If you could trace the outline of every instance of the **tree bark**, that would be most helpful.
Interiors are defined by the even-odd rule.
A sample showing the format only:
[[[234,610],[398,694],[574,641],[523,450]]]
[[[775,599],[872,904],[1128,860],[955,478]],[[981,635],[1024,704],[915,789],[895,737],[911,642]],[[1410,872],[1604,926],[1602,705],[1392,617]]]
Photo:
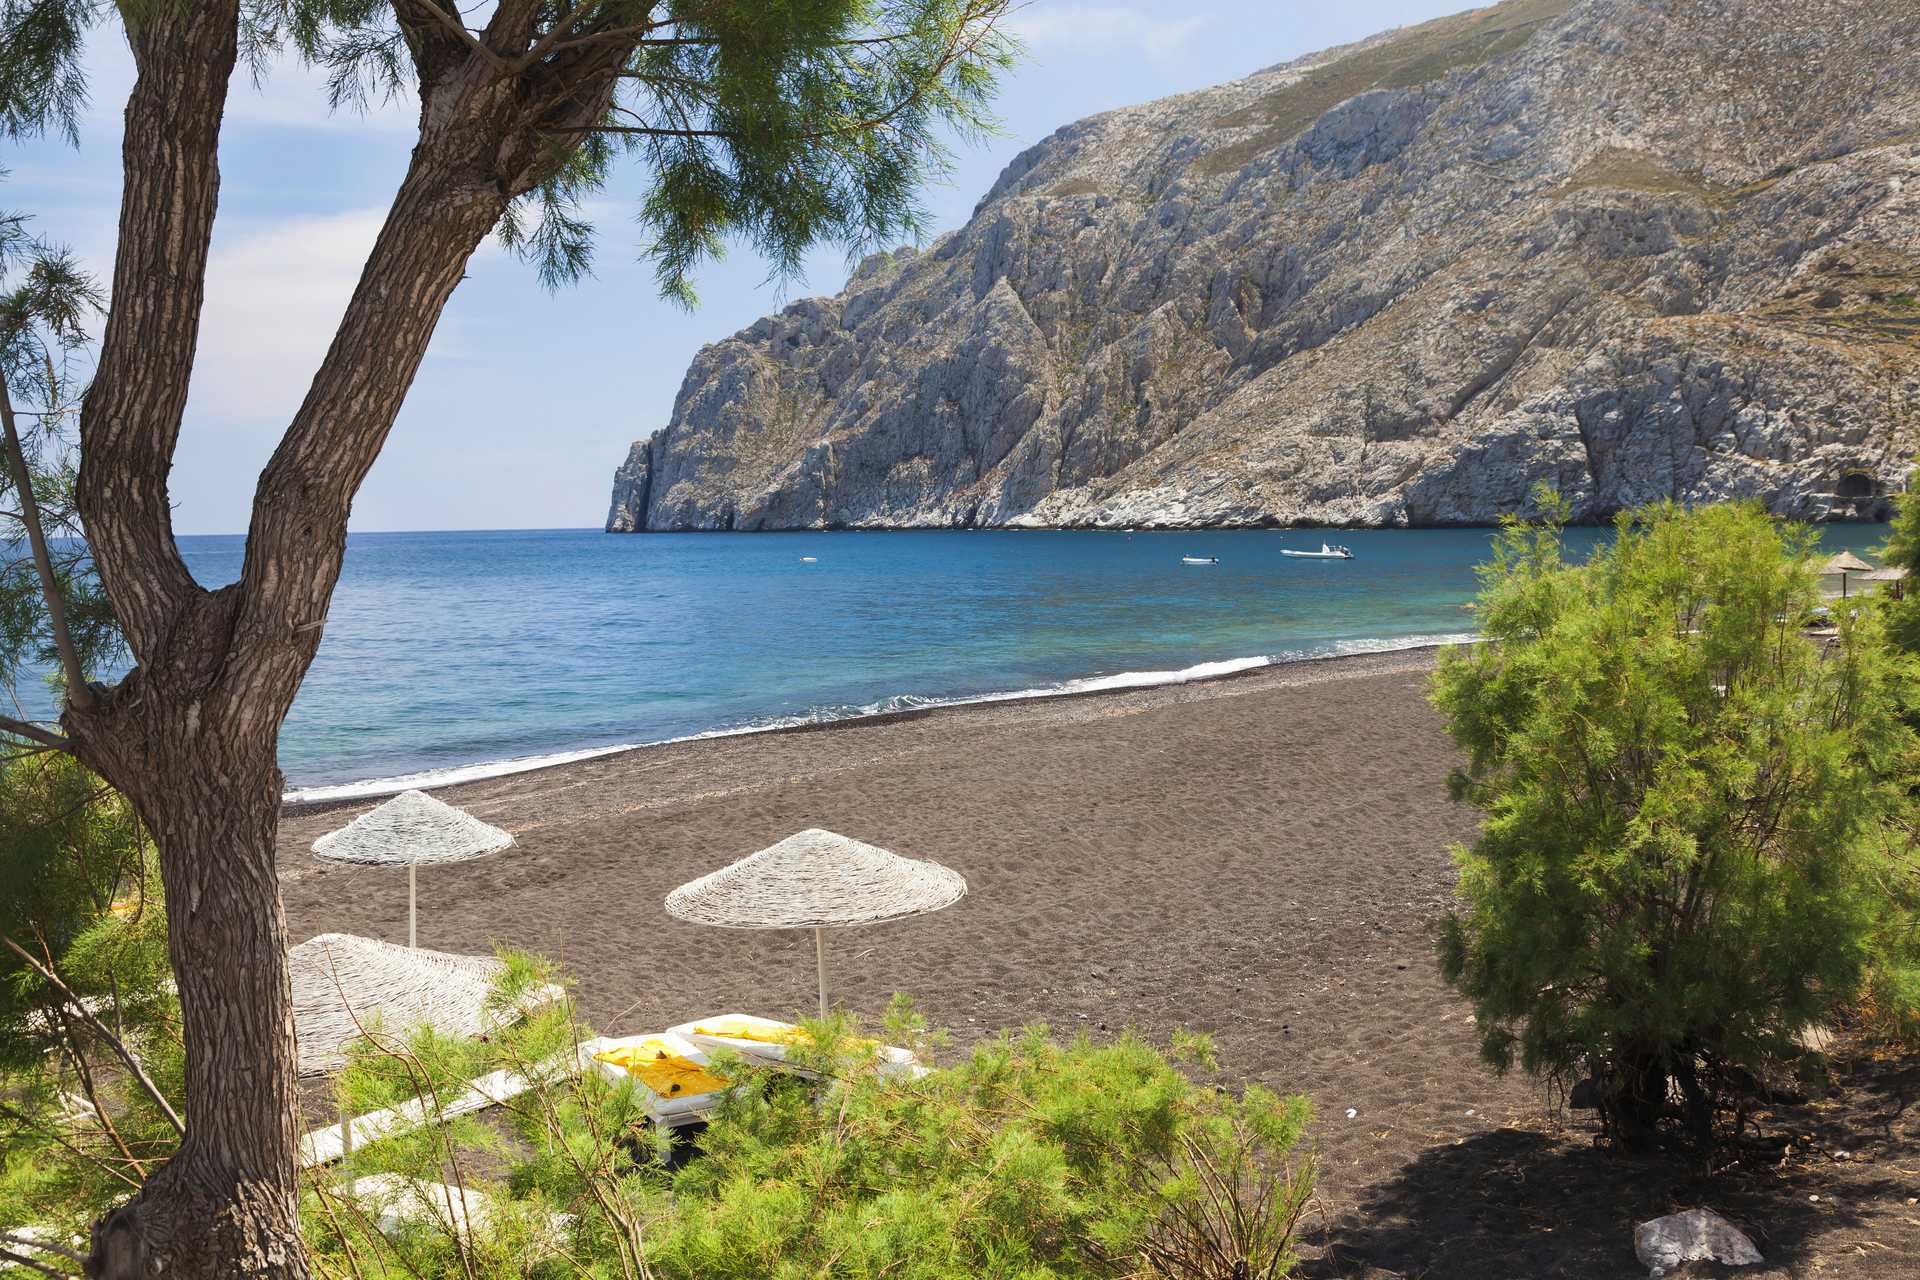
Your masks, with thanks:
[[[297,1229],[296,1051],[274,851],[283,779],[276,762],[278,730],[317,649],[325,613],[340,570],[350,497],[388,429],[466,259],[498,218],[505,201],[463,215],[435,195],[447,189],[442,175],[425,166],[408,177],[301,415],[262,479],[243,582],[209,594],[197,587],[168,618],[163,644],[96,709],[69,708],[64,723],[80,757],[130,798],[154,837],[166,891],[170,957],[179,988],[186,1056],[187,1133],[177,1154],[128,1202],[97,1225],[89,1274],[100,1276],[307,1277]],[[361,433],[368,455],[341,462],[302,423]],[[152,567],[154,554],[144,545],[117,551],[121,569]]]
[[[296,1051],[275,856],[282,777],[276,762],[278,732],[316,650],[343,558],[351,500],[384,441],[470,254],[554,157],[554,142],[531,125],[521,89],[471,59],[422,84],[422,140],[309,393],[260,479],[241,582],[209,594],[187,575],[172,536],[164,486],[184,401],[217,183],[218,104],[234,62],[230,28],[221,41],[193,28],[206,9],[157,11],[132,37],[141,76],[128,108],[121,254],[98,374],[82,415],[81,511],[108,593],[140,665],[107,696],[62,717],[76,754],[129,797],[154,836],[167,895],[170,957],[179,988],[186,1051],[186,1135],[176,1155],[130,1200],[96,1225],[90,1275],[306,1278],[297,1225]]]
[[[65,696],[83,706],[90,704],[91,697],[66,618],[64,598],[53,567],[33,488],[33,481],[21,441],[4,373],[0,371],[0,432],[4,437],[7,460],[14,476],[22,520],[48,611],[50,626],[59,656],[66,685]]]
[[[282,785],[269,738],[244,744],[208,727],[144,749],[138,759],[111,759],[89,751],[133,797],[155,840],[168,903],[169,955],[179,988],[186,1058],[187,1131],[176,1153],[137,1194],[96,1225],[88,1271],[92,1276],[231,1276],[305,1278],[308,1274],[298,1235],[296,1063],[284,920],[276,879],[275,838]]]
[[[264,727],[245,714],[227,684],[234,592],[207,593],[188,574],[174,541],[166,482],[187,399],[219,187],[217,149],[227,90],[237,57],[238,0],[149,7],[125,23],[138,74],[125,111],[122,200],[112,300],[95,375],[81,412],[80,512],[101,579],[138,665],[109,695],[66,708],[62,719],[75,753],[130,799],[154,838],[167,894],[170,959],[179,990],[186,1055],[187,1131],[177,1152],[130,1200],[96,1224],[88,1274],[113,1278],[151,1275],[307,1277],[297,1226],[296,1058],[274,850],[281,781],[275,758],[278,719]]]
[[[80,416],[81,460],[76,495],[98,572],[136,660],[149,666],[164,659],[175,615],[201,594],[177,551],[166,484],[187,398],[205,292],[205,274],[219,192],[218,141],[228,86],[237,57],[238,0],[196,0],[192,4],[144,6],[140,20],[126,23],[138,75],[126,107],[122,149],[123,187],[111,301],[95,373]]]
[[[1604,1129],[1624,1151],[1642,1151],[1652,1148],[1658,1140],[1659,1126],[1667,1114],[1670,1077],[1664,1056],[1646,1050],[1620,1049],[1596,1074],[1600,1082],[1600,1106]]]
[[[279,729],[315,653],[341,566],[352,499],[384,442],[465,263],[511,202],[553,172],[577,139],[556,140],[552,129],[600,118],[631,46],[605,45],[513,75],[470,49],[418,0],[396,0],[421,81],[421,140],[329,351],[258,485],[240,583],[208,593],[187,572],[172,535],[166,483],[186,401],[218,189],[217,134],[236,54],[236,0],[152,8],[127,26],[139,75],[127,109],[119,257],[97,373],[81,414],[80,512],[103,584],[138,664],[112,691],[62,715],[73,752],[129,798],[154,836],[167,895],[170,959],[178,983],[186,1051],[186,1134],[176,1155],[131,1199],[96,1225],[89,1274],[100,1277],[308,1277],[297,1226],[296,1052],[275,855],[282,777],[276,762]]]

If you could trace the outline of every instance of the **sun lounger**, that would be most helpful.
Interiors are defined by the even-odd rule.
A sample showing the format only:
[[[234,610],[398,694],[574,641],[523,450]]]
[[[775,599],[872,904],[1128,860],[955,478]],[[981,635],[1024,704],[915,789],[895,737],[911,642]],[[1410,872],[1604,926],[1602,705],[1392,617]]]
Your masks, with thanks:
[[[650,1120],[661,1129],[676,1128],[703,1121],[718,1103],[729,1082],[707,1070],[708,1054],[678,1034],[667,1032],[602,1041],[591,1058],[595,1066],[614,1080],[632,1079],[643,1095]]]
[[[596,1038],[580,1043],[577,1058],[572,1052],[534,1069],[541,1076],[587,1069],[599,1070],[611,1081],[632,1077],[646,1093],[649,1117],[664,1129],[678,1128],[703,1121],[717,1104],[726,1081],[706,1072],[710,1050],[723,1047],[768,1065],[805,1074],[786,1062],[786,1048],[806,1036],[803,1027],[744,1014],[724,1014],[685,1023],[664,1033],[621,1038]],[[529,1089],[533,1082],[516,1072],[498,1071],[470,1082],[463,1093],[430,1109],[417,1099],[389,1109],[318,1127],[301,1138],[301,1167],[310,1168],[337,1161],[357,1147],[434,1122],[502,1105]],[[881,1045],[883,1072],[918,1078],[928,1073],[908,1049]],[[653,1065],[647,1065],[645,1046],[653,1047]],[[633,1062],[636,1071],[609,1056]]]
[[[463,1239],[470,1239],[473,1231],[486,1229],[491,1210],[489,1199],[478,1190],[409,1179],[393,1174],[377,1174],[356,1179],[350,1188],[353,1198],[365,1203],[376,1216],[376,1225],[383,1233],[391,1234],[412,1222],[438,1222]]]
[[[728,1049],[750,1060],[795,1070],[788,1062],[788,1051],[793,1045],[806,1043],[808,1037],[805,1029],[797,1025],[747,1014],[727,1013],[696,1020],[670,1028],[668,1032],[706,1050]],[[878,1047],[883,1073],[891,1076],[904,1074],[916,1078],[927,1071],[908,1049],[865,1040],[857,1043]]]
[[[301,1138],[301,1168],[315,1167],[338,1160],[358,1147],[429,1124],[480,1111],[506,1103],[531,1088],[533,1082],[518,1073],[500,1070],[470,1081],[464,1093],[430,1108],[418,1098],[402,1103],[398,1106],[315,1128]],[[554,1064],[547,1064],[543,1070],[554,1070]]]
[[[374,1212],[377,1229],[390,1236],[415,1223],[434,1224],[464,1241],[471,1241],[476,1233],[484,1234],[490,1226],[495,1206],[486,1194],[471,1187],[457,1187],[436,1182],[412,1180],[391,1173],[370,1175],[353,1181],[351,1195]],[[557,1245],[575,1220],[572,1214],[555,1213],[548,1218],[549,1246]]]

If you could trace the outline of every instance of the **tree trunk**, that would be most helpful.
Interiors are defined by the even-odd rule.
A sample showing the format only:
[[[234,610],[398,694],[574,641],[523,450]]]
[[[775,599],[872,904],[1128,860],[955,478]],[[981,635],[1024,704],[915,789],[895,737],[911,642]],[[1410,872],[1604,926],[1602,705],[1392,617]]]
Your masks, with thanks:
[[[457,117],[440,146],[418,148],[340,327],[300,410],[260,479],[241,582],[211,594],[190,583],[165,612],[143,616],[137,603],[122,616],[142,665],[92,707],[68,706],[62,720],[79,756],[131,799],[154,835],[167,894],[170,958],[180,989],[186,1057],[186,1136],[177,1154],[134,1198],[97,1225],[89,1273],[98,1276],[307,1277],[297,1229],[296,1058],[274,848],[283,780],[276,763],[278,731],[314,655],[341,566],[352,495],[376,456],[469,256],[498,220],[510,195],[445,155],[497,152],[497,132]],[[174,545],[107,535],[113,572],[101,567],[118,615],[125,584],[166,581]],[[124,513],[82,487],[87,530],[111,530]]]
[[[341,566],[352,499],[382,445],[468,258],[512,201],[551,174],[606,107],[633,42],[603,41],[507,76],[446,29],[446,15],[416,1],[395,5],[420,77],[421,140],[336,335],[299,410],[259,480],[240,583],[209,593],[191,579],[173,539],[166,483],[187,395],[218,185],[217,144],[228,79],[234,66],[237,0],[197,0],[193,5],[146,7],[126,21],[140,75],[127,108],[119,253],[99,368],[82,413],[78,503],[102,581],[138,665],[118,686],[61,717],[75,753],[130,799],[154,835],[167,894],[170,958],[179,987],[186,1055],[186,1134],[177,1154],[128,1202],[97,1224],[88,1274],[100,1277],[308,1277],[297,1225],[296,1056],[274,848],[283,780],[276,764],[277,734],[315,652]],[[494,17],[532,24],[536,6],[501,6]]]
[[[1603,1069],[1596,1070],[1604,1129],[1624,1151],[1645,1151],[1657,1145],[1660,1121],[1667,1115],[1670,1078],[1664,1055],[1646,1051],[1617,1051]]]
[[[278,726],[299,679],[271,692],[242,687],[247,673],[233,662],[235,592],[208,593],[191,579],[173,541],[166,481],[187,397],[219,187],[218,138],[237,50],[238,0],[196,0],[192,4],[144,6],[124,19],[138,75],[126,109],[122,148],[124,181],[112,298],[95,377],[81,412],[78,500],[95,564],[139,666],[109,692],[80,704],[70,699],[62,718],[75,754],[128,797],[154,836],[167,895],[170,961],[178,983],[186,1051],[186,1133],[177,1154],[128,1202],[97,1224],[88,1273],[104,1277],[307,1277],[298,1234],[294,1042],[274,850],[281,783],[274,752]],[[318,635],[287,638],[310,660]]]
[[[95,1277],[307,1277],[298,1231],[297,1073],[284,918],[274,862],[282,779],[275,760],[274,734],[237,734],[221,714],[228,701],[217,694],[180,703],[165,690],[146,686],[136,671],[132,705],[123,687],[113,701],[122,711],[110,739],[95,735],[87,717],[69,712],[69,724],[82,730],[82,755],[132,800],[155,840],[166,894],[170,960],[178,985],[185,1045],[186,1134],[176,1155],[136,1195],[96,1225],[88,1272]]]

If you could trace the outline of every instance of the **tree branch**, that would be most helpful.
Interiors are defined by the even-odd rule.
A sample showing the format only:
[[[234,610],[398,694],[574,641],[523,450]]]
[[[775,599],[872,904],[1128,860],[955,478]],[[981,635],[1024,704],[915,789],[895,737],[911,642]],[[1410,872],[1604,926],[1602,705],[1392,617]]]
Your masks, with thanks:
[[[446,156],[438,138],[418,146],[344,314],[303,402],[259,477],[245,550],[230,669],[242,680],[252,680],[273,668],[264,685],[288,705],[320,639],[314,623],[325,618],[344,553],[346,526],[353,496],[385,442],[447,301],[462,278],[470,254],[498,222],[511,197],[495,184],[479,183]],[[464,144],[449,131],[445,146]]]
[[[89,709],[94,700],[85,677],[67,620],[64,598],[54,571],[27,462],[20,439],[4,372],[0,372],[0,434],[4,434],[7,458],[13,473],[21,507],[20,516],[25,527],[66,681],[66,699],[80,709]]]
[[[72,746],[67,738],[44,729],[28,721],[0,715],[0,731],[28,739],[47,749],[59,751],[71,751]]]
[[[593,124],[576,126],[548,126],[543,128],[542,132],[567,135],[604,134],[670,137],[703,137],[721,139],[735,139],[738,135],[727,131]]]
[[[66,1258],[77,1263],[85,1264],[86,1259],[76,1252],[61,1246],[28,1238],[15,1232],[0,1233],[0,1243],[10,1244],[38,1250]]]
[[[0,938],[2,942],[64,997],[73,1013],[109,1045],[177,1133],[184,1137],[184,1126],[174,1109],[149,1076],[137,1057],[82,1001],[49,965],[37,959],[10,938]]]
[[[64,1136],[41,1123],[34,1117],[4,1102],[0,1102],[0,1114],[12,1118],[16,1123],[34,1130],[63,1149],[76,1158],[89,1164],[111,1177],[116,1177],[137,1191],[142,1184],[140,1180],[135,1178],[96,1155],[76,1145]]]
[[[526,54],[514,62],[513,69],[517,74],[541,61],[569,31],[576,29],[581,22],[589,18],[605,0],[584,0],[570,12],[554,22],[551,28],[533,43]],[[504,4],[496,13],[493,25],[499,24],[507,16]]]
[[[722,42],[713,37],[662,37],[658,38],[644,38],[634,41],[637,47],[719,46]],[[868,37],[828,42],[824,42],[818,47],[829,48],[848,48],[896,44],[910,38],[903,34],[894,34],[886,36]]]
[[[65,1272],[29,1257],[5,1248],[0,1248],[0,1259],[14,1266],[21,1266],[48,1276],[55,1277],[59,1280],[71,1280],[71,1273]],[[11,1236],[0,1238],[11,1241]]]
[[[471,51],[478,54],[498,70],[505,71],[509,66],[502,57],[484,43],[455,16],[434,0],[416,0],[406,7],[417,9],[424,9],[450,33]]]
[[[502,112],[500,83],[472,67],[458,79],[441,78],[435,130],[421,138],[325,358],[256,487],[227,670],[229,680],[272,691],[279,704],[261,709],[283,715],[319,642],[313,624],[325,616],[341,565],[351,501],[386,440],[448,299],[464,274],[470,254],[496,227],[513,200],[540,185],[565,163],[570,150],[549,140],[541,127],[597,120],[612,102],[619,72],[632,53],[632,40],[557,54],[514,77],[514,107]],[[427,0],[395,0],[413,10]]]
[[[173,533],[167,483],[187,398],[205,295],[207,258],[217,202],[219,129],[237,54],[238,0],[205,0],[191,5],[142,6],[140,19],[125,27],[139,75],[127,103],[122,147],[124,179],[110,311],[102,337],[95,377],[82,409],[78,506],[103,585],[136,660],[149,666],[165,648],[179,612],[201,591],[181,558]]]
[[[800,140],[811,141],[877,130],[889,125],[924,99],[931,84],[959,61],[976,51],[995,29],[995,22],[990,20],[962,40],[957,37],[946,45],[937,61],[921,76],[914,79],[908,92],[873,116],[830,128],[805,131]],[[552,129],[551,132],[621,134],[663,137],[704,137],[735,141],[739,135],[726,131],[596,124],[591,126]],[[899,37],[880,37],[833,43],[830,47],[839,48],[889,44]],[[663,83],[673,79],[622,70],[618,76],[644,83]],[[671,40],[659,43],[681,43]]]
[[[651,44],[666,44],[697,43],[693,41],[668,40],[656,41],[645,39],[646,33],[658,28],[659,23],[645,22],[590,32],[570,38],[556,41],[544,41],[547,51],[570,50],[584,45],[622,42],[630,48]]]

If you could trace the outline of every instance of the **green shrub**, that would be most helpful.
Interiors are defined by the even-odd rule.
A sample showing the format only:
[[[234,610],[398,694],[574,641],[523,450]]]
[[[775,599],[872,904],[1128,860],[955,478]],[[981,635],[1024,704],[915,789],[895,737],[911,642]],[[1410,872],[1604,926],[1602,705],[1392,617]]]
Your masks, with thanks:
[[[1650,1142],[1664,1119],[1678,1115],[1698,1139],[1711,1138],[1717,1116],[1742,1114],[1743,1085],[1800,1054],[1796,1038],[1877,977],[1889,997],[1913,992],[1913,883],[1903,825],[1915,743],[1901,704],[1915,669],[1886,643],[1875,610],[1837,611],[1838,638],[1824,655],[1797,627],[1819,596],[1808,532],[1774,525],[1758,507],[1728,504],[1689,512],[1667,505],[1620,519],[1615,543],[1579,566],[1562,561],[1558,527],[1507,527],[1484,574],[1479,609],[1486,643],[1445,655],[1432,681],[1432,699],[1468,756],[1455,793],[1486,813],[1479,841],[1457,852],[1462,906],[1444,922],[1439,946],[1443,974],[1475,1002],[1487,1060],[1561,1078],[1590,1072],[1606,1128],[1626,1146]]]
[[[1870,597],[1883,614],[1886,634],[1896,646],[1908,653],[1920,654],[1920,495],[1910,491],[1896,495],[1888,543],[1879,551],[1886,565],[1905,569],[1910,577],[1895,589],[1883,590]]]
[[[40,957],[63,957],[81,937],[109,915],[116,900],[127,918],[159,915],[158,904],[144,901],[149,878],[145,837],[130,805],[70,756],[48,753],[0,762],[0,934]],[[53,994],[14,953],[0,946],[0,1064],[19,1065],[43,1054],[49,1044],[38,1024]]]
[[[52,969],[71,997],[11,950],[0,946],[0,1235],[29,1227],[65,1241],[83,1237],[94,1217],[128,1194],[175,1149],[178,1134],[128,1069],[117,1045],[124,1046],[177,1113],[183,1062],[166,953],[166,932],[158,875],[143,831],[126,801],[68,756],[46,753],[0,764],[0,935]],[[75,1009],[75,999],[96,1014],[93,1022]]]
[[[1297,1152],[1309,1104],[1252,1086],[1239,1097],[1192,1082],[1170,1058],[1130,1035],[1100,1046],[1083,1037],[1062,1045],[1037,1028],[986,1042],[957,1064],[917,1079],[889,1078],[847,1019],[808,1024],[815,1043],[793,1053],[812,1081],[722,1055],[715,1067],[736,1083],[689,1160],[667,1161],[630,1088],[537,1065],[566,1059],[583,1033],[557,1004],[478,1047],[420,1038],[355,1054],[344,1082],[359,1104],[411,1095],[442,1097],[463,1073],[502,1067],[531,1072],[543,1083],[504,1107],[505,1123],[472,1116],[367,1146],[337,1175],[316,1176],[303,1217],[317,1267],[367,1276],[647,1276],[659,1280],[813,1277],[931,1280],[955,1277],[1166,1277],[1170,1280],[1269,1280],[1290,1270],[1295,1228],[1312,1188],[1312,1161]],[[485,1229],[462,1233],[443,1215],[383,1234],[351,1185],[372,1172],[478,1188],[493,1209]],[[900,1003],[887,1029],[894,1041],[921,1039],[919,1021]],[[1190,1040],[1175,1053],[1207,1062],[1207,1044]]]

